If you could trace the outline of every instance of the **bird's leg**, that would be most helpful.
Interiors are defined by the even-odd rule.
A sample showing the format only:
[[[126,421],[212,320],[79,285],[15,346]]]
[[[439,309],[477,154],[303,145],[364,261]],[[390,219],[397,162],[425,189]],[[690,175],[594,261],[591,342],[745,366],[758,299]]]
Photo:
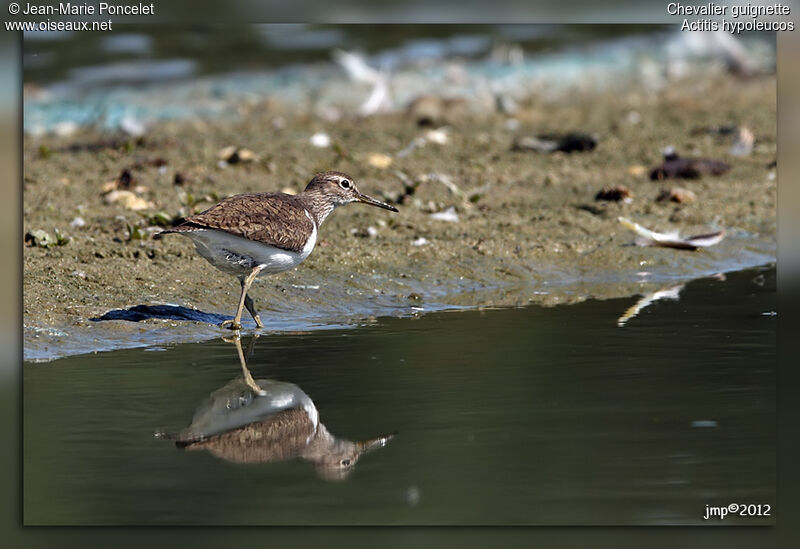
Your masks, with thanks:
[[[245,355],[245,359],[248,360],[252,357],[254,350],[256,342],[260,336],[258,333],[254,333],[247,347]]]
[[[236,347],[243,373],[244,379],[247,385],[253,390],[256,395],[264,395],[266,394],[256,382],[250,373],[242,347],[240,339],[237,334],[233,339],[233,341]]]
[[[252,269],[252,271],[241,281],[242,289],[239,303],[235,317],[232,321],[228,319],[221,324],[222,328],[227,326],[234,330],[241,330],[241,318],[248,291],[253,282],[258,275],[267,265],[261,264]]]
[[[247,293],[245,297],[244,305],[255,321],[258,328],[263,328],[263,325],[259,316],[256,310],[255,310],[253,301]]]

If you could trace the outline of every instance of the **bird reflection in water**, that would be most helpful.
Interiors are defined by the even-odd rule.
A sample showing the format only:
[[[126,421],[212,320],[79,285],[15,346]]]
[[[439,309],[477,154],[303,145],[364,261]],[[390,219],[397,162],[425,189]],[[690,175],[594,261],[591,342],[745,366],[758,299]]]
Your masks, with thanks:
[[[257,335],[250,341],[246,358],[238,335],[229,340],[235,344],[241,364],[243,375],[215,391],[196,410],[190,426],[169,438],[175,439],[178,447],[187,450],[204,450],[219,458],[236,463],[267,463],[299,458],[312,462],[319,476],[328,480],[341,480],[347,477],[360,456],[369,451],[381,448],[395,435],[381,436],[363,441],[352,441],[334,437],[319,419],[319,413],[311,398],[295,384],[267,379],[254,380],[245,362],[251,354]]]

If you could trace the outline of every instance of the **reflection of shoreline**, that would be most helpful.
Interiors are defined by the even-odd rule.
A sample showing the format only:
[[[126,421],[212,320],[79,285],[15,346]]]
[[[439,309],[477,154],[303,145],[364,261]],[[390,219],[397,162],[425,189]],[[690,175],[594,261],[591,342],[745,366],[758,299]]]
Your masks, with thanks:
[[[381,436],[362,441],[352,441],[334,437],[319,420],[319,412],[310,397],[295,384],[267,379],[255,380],[249,371],[239,337],[232,339],[237,348],[244,378],[237,378],[211,394],[196,410],[190,426],[173,436],[178,447],[188,450],[204,450],[221,459],[234,463],[267,463],[299,458],[309,461],[314,465],[318,475],[328,480],[340,480],[346,478],[361,455],[386,445],[393,435]],[[249,344],[248,355],[258,337],[254,336]]]

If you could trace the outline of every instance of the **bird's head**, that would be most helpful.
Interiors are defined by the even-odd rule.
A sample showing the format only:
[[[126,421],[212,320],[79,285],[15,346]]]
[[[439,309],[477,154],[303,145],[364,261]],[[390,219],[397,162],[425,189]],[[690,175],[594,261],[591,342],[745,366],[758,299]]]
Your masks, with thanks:
[[[383,202],[377,200],[359,191],[353,178],[343,172],[327,171],[314,176],[307,186],[304,192],[312,192],[323,196],[335,206],[343,205],[355,202],[359,202],[375,206],[392,211],[399,212],[395,207]]]

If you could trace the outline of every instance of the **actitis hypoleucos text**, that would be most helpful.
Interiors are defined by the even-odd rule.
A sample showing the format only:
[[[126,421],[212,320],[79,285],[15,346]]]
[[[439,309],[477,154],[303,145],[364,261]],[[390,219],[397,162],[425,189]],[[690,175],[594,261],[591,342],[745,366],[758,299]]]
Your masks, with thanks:
[[[354,202],[360,202],[397,212],[395,207],[365,195],[358,190],[352,177],[340,172],[329,171],[315,175],[302,193],[295,195],[280,193],[251,193],[232,196],[203,212],[186,218],[182,223],[158,234],[179,233],[192,239],[199,254],[219,270],[237,277],[241,284],[241,294],[235,318],[222,323],[233,329],[241,329],[242,309],[246,307],[260,329],[263,325],[247,292],[257,276],[290,270],[309,256],[317,241],[320,227],[327,217],[336,207]]]

